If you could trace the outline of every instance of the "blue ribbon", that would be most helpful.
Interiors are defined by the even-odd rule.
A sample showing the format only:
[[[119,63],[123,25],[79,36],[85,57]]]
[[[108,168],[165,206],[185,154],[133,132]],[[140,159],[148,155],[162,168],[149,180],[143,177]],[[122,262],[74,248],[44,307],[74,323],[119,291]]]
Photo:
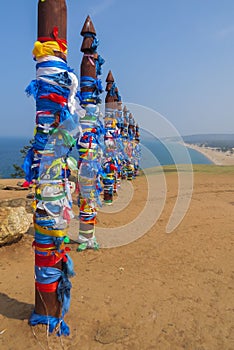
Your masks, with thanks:
[[[55,244],[56,249],[59,251],[60,251],[60,247],[61,245],[64,241],[64,237],[55,237],[49,236],[42,234],[41,234],[35,230],[35,236],[34,234],[35,242],[36,242],[40,244]]]
[[[63,274],[61,279],[59,282],[57,290],[58,300],[59,301],[62,303],[62,316],[63,316],[68,312],[70,305],[70,291],[72,286],[71,283],[65,274]]]
[[[105,61],[99,54],[97,60],[95,60],[96,68],[96,75],[100,75],[102,74],[102,70],[101,66],[105,63]]]
[[[62,86],[71,86],[71,84],[72,82],[70,77],[69,76],[67,71],[63,72],[54,74],[43,75],[40,77],[43,77],[47,79],[49,79],[53,81]]]
[[[68,326],[64,321],[62,318],[56,318],[56,317],[40,315],[33,311],[33,312],[31,315],[29,322],[30,325],[34,326],[38,324],[44,324],[49,326],[49,333],[53,333],[53,332],[58,324],[60,325],[58,332],[55,334],[58,336],[65,335],[63,336],[68,336],[70,333],[69,327]]]
[[[116,86],[116,85],[117,84],[113,83],[110,90],[110,96],[115,96],[116,94],[116,90],[115,92]]]
[[[53,61],[46,61],[39,63],[36,64],[36,69],[40,68],[53,67],[63,69],[70,72],[73,72],[73,68],[72,70],[71,68],[67,66],[66,62],[57,61],[51,60]]]
[[[92,87],[96,89],[97,91],[97,93],[102,93],[103,91],[102,83],[100,79],[96,79],[88,76],[81,76],[80,81],[80,87]],[[80,93],[83,94],[83,92]]]
[[[36,101],[40,96],[51,93],[55,93],[61,95],[66,98],[69,96],[69,89],[57,85],[53,85],[41,80],[32,80],[25,90],[27,96],[31,96],[32,94]]]

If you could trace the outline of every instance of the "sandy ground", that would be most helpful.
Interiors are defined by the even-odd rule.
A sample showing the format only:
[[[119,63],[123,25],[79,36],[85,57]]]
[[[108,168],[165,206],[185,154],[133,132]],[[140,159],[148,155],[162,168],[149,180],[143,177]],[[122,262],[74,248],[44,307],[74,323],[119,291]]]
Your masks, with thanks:
[[[177,174],[172,172],[165,173],[166,188],[166,200],[161,214],[154,226],[140,238],[130,244],[114,248],[76,253],[77,244],[70,245],[76,276],[71,279],[72,285],[71,307],[64,320],[70,325],[71,335],[67,337],[46,336],[45,326],[31,327],[27,323],[34,304],[34,254],[31,248],[33,237],[33,229],[18,243],[1,248],[0,330],[0,350],[47,349],[98,350],[234,350],[234,266],[233,261],[234,191],[233,172],[195,172],[194,190],[189,208],[180,225],[170,235],[164,232],[177,197]],[[116,213],[99,212],[99,227],[111,228],[130,221],[142,211],[147,198],[147,180],[142,176],[133,181],[133,196],[126,208]],[[157,184],[159,174],[152,174]],[[160,195],[155,196],[156,205]],[[20,197],[26,194],[17,192]],[[10,195],[5,192],[1,197]]]
[[[210,147],[201,147],[195,144],[189,144],[185,143],[186,147],[191,148],[203,154],[215,164],[218,165],[234,165],[234,153],[230,154],[230,152],[222,152]]]

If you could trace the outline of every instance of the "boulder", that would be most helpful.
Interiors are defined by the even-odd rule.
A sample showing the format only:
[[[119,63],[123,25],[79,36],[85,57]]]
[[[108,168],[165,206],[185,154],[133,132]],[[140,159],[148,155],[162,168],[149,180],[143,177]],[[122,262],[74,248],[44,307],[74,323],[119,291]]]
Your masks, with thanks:
[[[18,199],[10,200],[1,200],[0,203],[0,246],[13,243],[19,241],[22,237],[28,230],[32,222],[32,214],[26,211],[27,203],[26,199],[22,199]]]

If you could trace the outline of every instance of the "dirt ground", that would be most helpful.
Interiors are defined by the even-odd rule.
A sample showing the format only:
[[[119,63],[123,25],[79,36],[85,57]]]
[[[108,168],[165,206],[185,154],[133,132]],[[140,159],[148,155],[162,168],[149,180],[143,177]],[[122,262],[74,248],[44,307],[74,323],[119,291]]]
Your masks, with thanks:
[[[166,172],[165,177],[167,186],[165,203],[161,214],[151,229],[133,242],[113,248],[103,248],[97,251],[90,250],[78,253],[76,244],[70,244],[71,250],[70,255],[73,260],[76,276],[72,278],[71,305],[65,320],[70,327],[71,335],[66,337],[47,336],[45,326],[30,327],[27,322],[34,305],[34,253],[31,247],[33,239],[33,229],[18,243],[0,248],[1,253],[0,306],[0,350],[47,349],[98,350],[234,350],[234,269],[233,254],[234,212],[234,189],[233,172],[228,171],[206,172],[201,170],[194,173],[194,186],[192,198],[188,211],[179,226],[170,234],[164,232],[177,197],[178,179],[176,172]],[[133,215],[138,216],[147,200],[147,182],[144,176],[139,176],[133,183],[133,196],[127,207],[115,214],[104,212],[99,212],[99,230],[103,227],[110,228],[134,220]],[[0,198],[12,195],[13,191],[0,191]],[[16,191],[13,196],[24,196],[25,192]],[[156,184],[159,176],[153,173],[155,180]]]

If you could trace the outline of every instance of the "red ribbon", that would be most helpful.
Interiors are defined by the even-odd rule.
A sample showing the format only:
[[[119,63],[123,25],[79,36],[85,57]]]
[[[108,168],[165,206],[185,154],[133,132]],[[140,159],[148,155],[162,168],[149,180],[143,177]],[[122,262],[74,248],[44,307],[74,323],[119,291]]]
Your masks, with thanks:
[[[82,201],[82,205],[80,207],[80,211],[84,211],[85,206],[87,203],[86,199],[84,198]]]
[[[63,106],[67,103],[67,99],[62,96],[55,93],[51,93],[48,95],[44,95],[40,96],[40,98],[45,99],[47,99],[53,102],[58,103]]]
[[[50,254],[48,251],[49,255],[45,255],[35,254],[35,265],[39,267],[49,267],[53,266],[59,262],[61,260],[63,260],[63,262],[67,262],[67,258],[66,253],[71,250],[67,246],[62,252],[58,252]]]
[[[54,243],[48,244],[44,244],[38,243],[35,241],[33,241],[32,245],[33,247],[44,248],[50,248],[55,247],[55,244]]]
[[[35,281],[35,286],[38,291],[43,292],[49,293],[54,292],[57,290],[58,285],[58,281],[54,282],[50,284],[44,284],[36,282]]]
[[[97,223],[97,219],[96,218],[88,220],[86,220],[81,217],[80,216],[80,221],[81,221],[86,224],[96,224]]]
[[[46,256],[44,255],[35,254],[35,265],[41,267],[49,267],[53,266],[59,262],[63,257],[64,256],[58,256],[53,254],[51,255]]]
[[[58,27],[54,27],[53,30],[52,35],[53,33],[53,38],[49,37],[38,37],[38,41],[42,42],[51,41],[56,41],[58,44],[62,52],[65,52],[67,49],[67,41],[64,39],[58,38]]]
[[[114,164],[110,164],[110,170],[115,171],[117,170],[117,168]]]

